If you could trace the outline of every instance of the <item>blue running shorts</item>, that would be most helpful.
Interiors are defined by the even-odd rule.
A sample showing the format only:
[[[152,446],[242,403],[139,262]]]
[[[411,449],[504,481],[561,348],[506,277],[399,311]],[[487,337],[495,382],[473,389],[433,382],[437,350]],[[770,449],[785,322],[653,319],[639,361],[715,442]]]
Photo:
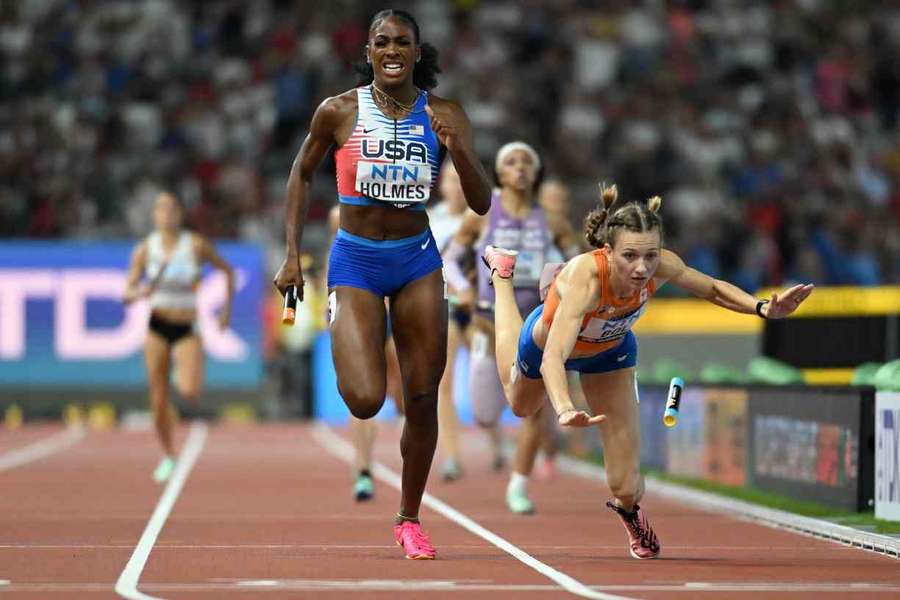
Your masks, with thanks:
[[[637,343],[633,332],[628,331],[617,346],[592,356],[572,359],[568,359],[565,363],[565,370],[583,373],[603,373],[636,366],[637,362]],[[542,378],[540,371],[543,355],[543,350],[533,341],[533,327],[542,316],[545,305],[541,304],[532,311],[525,320],[520,333],[516,363],[517,367],[524,376],[534,380]]]
[[[339,229],[330,251],[327,281],[329,290],[340,285],[364,289],[380,297],[390,297],[408,284],[441,268],[443,263],[430,229],[414,236],[393,240],[373,240],[354,235]]]

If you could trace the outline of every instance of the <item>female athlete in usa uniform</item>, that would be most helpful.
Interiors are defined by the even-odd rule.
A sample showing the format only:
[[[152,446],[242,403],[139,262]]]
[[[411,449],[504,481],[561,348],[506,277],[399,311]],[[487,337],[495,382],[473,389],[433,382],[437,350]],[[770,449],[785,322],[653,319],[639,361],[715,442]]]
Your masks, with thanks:
[[[797,285],[768,300],[760,300],[734,286],[687,267],[676,254],[662,248],[662,222],[657,213],[661,201],[658,196],[645,203],[630,202],[616,207],[616,186],[601,189],[602,205],[586,219],[586,239],[596,249],[573,258],[556,274],[543,304],[534,309],[523,321],[515,301],[512,282],[517,253],[488,246],[484,258],[489,267],[496,294],[495,313],[497,365],[508,400],[516,416],[529,416],[541,408],[545,388],[562,426],[600,425],[607,478],[614,499],[606,504],[621,518],[628,534],[631,555],[639,559],[657,558],[661,546],[638,503],[645,492],[640,467],[640,422],[634,369],[637,361],[637,343],[631,329],[656,290],[667,281],[726,309],[772,319],[789,316],[812,291],[813,285]],[[588,406],[596,416],[577,410],[570,399],[565,371],[579,371]]]
[[[331,337],[339,390],[351,413],[362,420],[375,416],[385,399],[385,297],[390,298],[390,316],[401,371],[406,418],[400,446],[403,459],[401,504],[394,526],[395,539],[410,559],[433,559],[436,553],[417,518],[437,439],[437,391],[446,360],[447,314],[441,258],[429,229],[425,206],[432,193],[443,152],[447,151],[457,171],[469,206],[481,215],[489,209],[492,188],[474,150],[470,124],[460,105],[428,93],[436,85],[437,51],[420,41],[418,25],[410,14],[396,9],[377,13],[370,24],[361,86],[326,100],[315,111],[308,134],[294,162],[288,182],[286,218],[287,256],[273,282],[283,294],[289,285],[297,285],[302,300],[302,274],[298,258],[310,184],[315,169],[334,144],[341,225],[331,250],[328,276]]]

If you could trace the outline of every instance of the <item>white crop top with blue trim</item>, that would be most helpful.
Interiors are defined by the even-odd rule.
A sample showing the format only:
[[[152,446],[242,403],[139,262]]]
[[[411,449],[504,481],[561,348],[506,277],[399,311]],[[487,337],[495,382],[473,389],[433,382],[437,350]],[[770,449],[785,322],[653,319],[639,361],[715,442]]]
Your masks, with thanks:
[[[153,288],[150,297],[150,307],[177,310],[196,310],[196,292],[200,277],[200,266],[194,253],[193,236],[188,230],[180,234],[172,253],[166,257],[159,232],[155,232],[147,238],[147,259],[146,274]]]

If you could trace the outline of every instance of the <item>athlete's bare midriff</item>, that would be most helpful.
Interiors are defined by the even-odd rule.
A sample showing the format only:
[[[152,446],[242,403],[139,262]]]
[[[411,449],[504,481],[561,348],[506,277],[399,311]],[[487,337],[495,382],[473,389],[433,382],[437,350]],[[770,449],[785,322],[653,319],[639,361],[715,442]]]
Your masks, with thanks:
[[[406,209],[400,209],[387,205],[383,207],[379,206],[361,206],[341,204],[340,209],[340,228],[350,233],[369,239],[380,240],[399,239],[414,236],[423,232],[428,226],[428,218],[425,211],[414,211]]]

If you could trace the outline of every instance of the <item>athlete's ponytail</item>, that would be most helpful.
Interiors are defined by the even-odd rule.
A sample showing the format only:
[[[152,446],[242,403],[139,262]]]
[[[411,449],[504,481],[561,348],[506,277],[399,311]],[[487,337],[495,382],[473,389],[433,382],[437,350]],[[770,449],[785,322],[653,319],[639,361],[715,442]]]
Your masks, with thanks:
[[[418,25],[412,15],[404,10],[396,9],[389,9],[381,11],[374,16],[370,24],[369,33],[373,30],[382,22],[388,18],[395,18],[404,22],[414,31],[415,41],[419,48],[419,58],[413,68],[413,81],[415,86],[421,89],[430,90],[438,86],[436,75],[441,72],[438,62],[438,50],[428,42],[420,42],[420,33]],[[358,74],[357,86],[368,85],[374,81],[374,73],[371,63],[365,61],[353,65]]]
[[[604,224],[607,218],[609,210],[616,200],[618,195],[617,188],[615,184],[608,186],[604,183],[599,183],[600,197],[600,203],[597,208],[591,211],[587,216],[584,223],[586,240],[592,247],[599,248],[604,245]]]
[[[615,185],[609,186],[600,184],[601,202],[597,209],[591,211],[585,220],[585,237],[590,245],[596,248],[601,248],[607,243],[615,247],[617,231],[624,230],[639,233],[649,232],[655,229],[659,232],[661,244],[663,236],[663,228],[662,221],[658,213],[662,200],[660,196],[655,196],[649,199],[645,203],[635,202],[629,202],[612,211],[613,204],[617,201],[617,190]]]

